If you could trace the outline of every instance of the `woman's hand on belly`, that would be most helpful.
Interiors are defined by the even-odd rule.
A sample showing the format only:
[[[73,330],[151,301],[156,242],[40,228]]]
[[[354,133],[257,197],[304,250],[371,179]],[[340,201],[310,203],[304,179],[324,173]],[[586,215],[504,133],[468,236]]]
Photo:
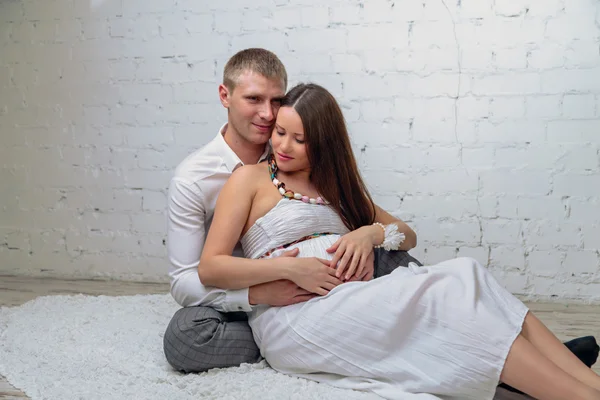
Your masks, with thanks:
[[[365,269],[373,269],[373,263],[374,257],[373,250],[375,243],[379,240],[378,236],[381,232],[380,228],[376,226],[365,226],[348,233],[341,237],[326,251],[329,253],[335,253],[330,264],[336,269],[336,276],[343,280],[350,280],[352,276],[361,277],[366,277]],[[369,256],[371,258],[369,263]]]
[[[367,258],[365,268],[360,276],[356,274],[352,275],[349,279],[345,280],[345,282],[364,281],[369,281],[373,279],[374,275],[374,251],[372,251]]]
[[[330,267],[330,261],[314,257],[307,258],[296,258],[293,268],[289,270],[289,279],[295,283],[300,287],[312,293],[320,295],[326,295],[335,287],[343,282],[335,276],[336,270]]]

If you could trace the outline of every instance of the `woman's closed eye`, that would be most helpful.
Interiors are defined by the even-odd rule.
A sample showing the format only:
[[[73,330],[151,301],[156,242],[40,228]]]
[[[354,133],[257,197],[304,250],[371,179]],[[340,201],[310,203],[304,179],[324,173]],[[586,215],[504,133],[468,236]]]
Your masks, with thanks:
[[[300,139],[296,137],[295,140],[298,144],[304,144],[305,142],[305,141]],[[276,130],[276,131],[279,136],[285,136],[286,134],[286,133],[279,130]]]

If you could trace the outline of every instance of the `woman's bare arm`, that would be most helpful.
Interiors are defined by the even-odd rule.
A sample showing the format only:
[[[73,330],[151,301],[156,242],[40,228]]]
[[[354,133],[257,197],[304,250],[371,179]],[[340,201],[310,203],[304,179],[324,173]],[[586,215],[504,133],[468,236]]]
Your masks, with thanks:
[[[219,287],[225,289],[240,289],[267,282],[283,279],[291,279],[290,271],[293,267],[295,259],[287,257],[256,260],[232,256],[233,251],[247,222],[256,190],[257,173],[256,166],[245,166],[236,170],[227,181],[218,198],[213,219],[202,254],[198,268],[199,277],[203,285]]]
[[[409,250],[417,246],[417,236],[415,232],[404,222],[398,218],[393,216],[383,209],[376,205],[376,209],[375,222],[379,222],[385,225],[393,223],[398,226],[398,231],[405,234],[405,239],[398,250]],[[384,238],[383,230],[378,227],[374,227],[378,229],[377,233],[381,240],[377,242],[379,243],[383,242]]]

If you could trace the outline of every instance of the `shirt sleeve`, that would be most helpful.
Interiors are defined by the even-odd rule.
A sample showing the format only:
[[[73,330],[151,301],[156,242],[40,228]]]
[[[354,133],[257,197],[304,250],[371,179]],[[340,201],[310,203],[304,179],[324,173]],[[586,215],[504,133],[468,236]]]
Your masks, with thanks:
[[[207,235],[205,224],[206,214],[204,203],[204,197],[199,188],[191,186],[173,177],[169,187],[168,204],[167,249],[170,265],[171,293],[176,302],[184,307],[201,305],[209,306],[221,312],[244,311],[252,311],[248,297],[248,289],[228,290],[204,286],[199,279],[197,268]]]

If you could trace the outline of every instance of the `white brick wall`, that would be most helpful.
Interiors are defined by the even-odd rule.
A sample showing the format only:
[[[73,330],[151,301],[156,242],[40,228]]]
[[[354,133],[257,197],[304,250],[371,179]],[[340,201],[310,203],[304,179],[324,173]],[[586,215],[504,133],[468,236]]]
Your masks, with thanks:
[[[360,165],[378,203],[409,222],[419,233],[420,243],[413,255],[429,263],[456,256],[472,256],[486,264],[511,292],[526,296],[600,302],[600,3],[594,0],[467,0],[455,1],[325,0],[195,1],[189,0],[7,0],[0,3],[0,274],[101,278],[166,281],[164,208],[168,181],[176,164],[187,154],[210,140],[225,118],[216,90],[224,63],[237,50],[254,45],[274,50],[288,66],[292,82],[312,80],[329,88],[340,100],[348,121]]]

